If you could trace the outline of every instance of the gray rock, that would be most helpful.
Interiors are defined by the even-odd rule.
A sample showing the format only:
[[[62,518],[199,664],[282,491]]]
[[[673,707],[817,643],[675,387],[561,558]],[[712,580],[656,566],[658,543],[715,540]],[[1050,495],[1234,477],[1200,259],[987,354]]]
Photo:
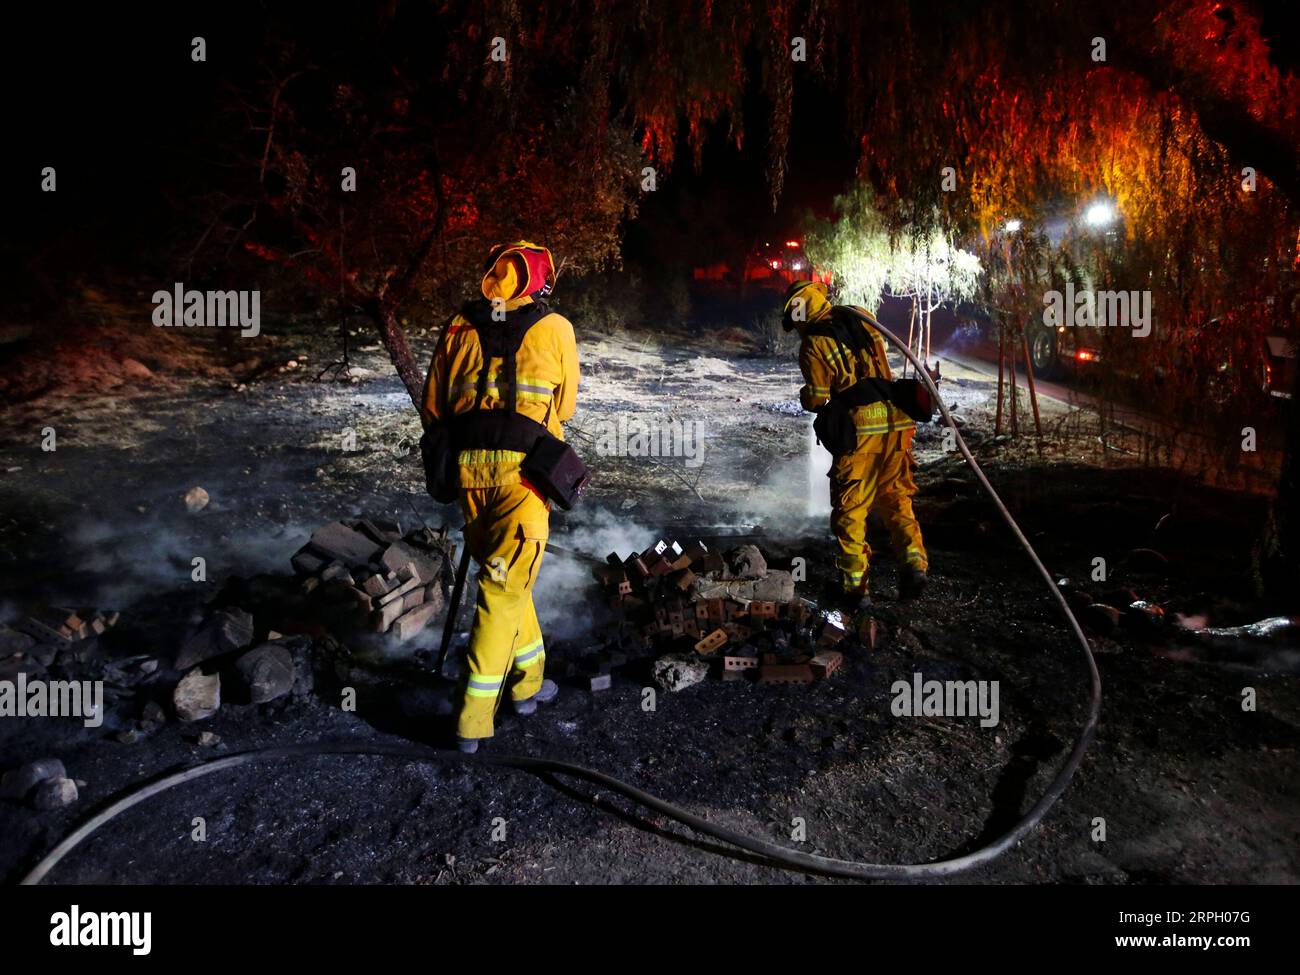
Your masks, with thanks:
[[[11,799],[22,800],[38,785],[46,780],[66,777],[66,769],[60,760],[53,758],[43,758],[25,764],[17,768],[4,773],[0,780],[0,797]]]
[[[76,802],[79,796],[78,787],[74,781],[65,777],[46,779],[38,786],[33,794],[32,801],[35,808],[44,811],[54,810],[68,806]]]
[[[173,702],[176,713],[180,720],[189,722],[207,718],[216,713],[220,706],[220,675],[204,676],[199,669],[195,668],[180,681],[173,694]]]
[[[195,486],[186,492],[183,499],[188,512],[192,514],[200,511],[207,506],[210,500],[210,496],[206,490],[200,486]]]
[[[240,657],[235,666],[247,689],[252,702],[256,704],[269,702],[290,693],[293,688],[295,672],[293,660],[288,650],[276,643],[267,643],[259,646]]]
[[[787,570],[768,570],[764,578],[757,581],[753,584],[753,599],[763,601],[771,601],[779,603],[789,603],[795,600],[795,584],[792,573]]]
[[[303,700],[311,694],[314,687],[313,642],[310,637],[299,635],[282,639],[276,643],[290,653],[294,669],[294,678],[291,694],[295,700]]]
[[[767,562],[756,545],[748,544],[733,549],[726,553],[725,558],[733,579],[754,580],[762,579],[767,573]]]
[[[677,692],[704,681],[707,677],[710,665],[696,656],[687,654],[668,654],[656,660],[652,667],[652,674],[655,681],[660,687],[671,692]]]
[[[313,550],[330,561],[336,560],[344,563],[350,568],[363,568],[382,550],[381,546],[361,533],[340,522],[335,522],[317,529],[311,536],[310,545]]]
[[[183,645],[176,658],[175,667],[179,670],[187,670],[202,662],[249,646],[253,638],[253,617],[245,610],[236,607],[220,610],[204,623]]]
[[[757,583],[753,581],[719,581],[704,577],[700,577],[692,584],[696,599],[728,599],[744,603],[751,601],[755,598],[755,588]]]
[[[143,707],[140,720],[147,724],[165,724],[167,720],[166,711],[155,701],[149,701]]]

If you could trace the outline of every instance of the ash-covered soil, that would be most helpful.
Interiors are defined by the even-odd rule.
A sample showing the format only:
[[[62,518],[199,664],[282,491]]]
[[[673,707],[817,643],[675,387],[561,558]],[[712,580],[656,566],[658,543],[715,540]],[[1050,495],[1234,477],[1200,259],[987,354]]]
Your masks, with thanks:
[[[876,650],[847,644],[844,670],[811,686],[767,687],[710,680],[642,707],[646,662],[615,672],[612,690],[594,695],[568,682],[557,704],[526,720],[503,713],[493,750],[573,761],[610,773],[714,820],[826,855],[880,862],[918,862],[968,850],[1001,832],[1040,795],[1080,729],[1088,696],[1084,665],[1032,568],[936,428],[919,436],[919,508],[932,556],[932,586],[917,603],[896,604],[893,561],[882,553],[873,570],[883,634]],[[1132,594],[1164,608],[1166,626],[1144,628],[1134,618],[1094,640],[1106,694],[1098,738],[1066,795],[1024,844],[964,880],[1019,883],[1295,883],[1299,876],[1296,652],[1288,646],[1206,643],[1176,630],[1177,613],[1226,627],[1273,614],[1250,599],[1250,549],[1264,514],[1259,498],[1213,491],[1176,476],[1117,464],[1061,403],[1043,403],[1054,437],[1043,446],[991,437],[990,380],[945,364],[945,389],[990,476],[1055,576],[1104,603]],[[162,369],[101,394],[35,400],[5,411],[0,466],[0,616],[8,620],[39,603],[121,610],[121,623],[102,641],[105,657],[153,654],[168,660],[206,608],[261,572],[289,577],[289,557],[319,524],[363,515],[460,523],[424,496],[413,450],[419,422],[377,347],[358,353],[354,381],[313,381],[334,353],[326,334],[270,327],[205,380],[169,384]],[[120,816],[57,867],[51,880],[68,883],[802,882],[810,878],[735,855],[585,786],[485,768],[342,756],[250,765],[182,786]],[[800,593],[818,600],[830,577],[830,545],[820,501],[825,465],[811,449],[794,360],[759,357],[749,336],[734,331],[671,336],[604,335],[583,340],[584,389],[572,432],[597,476],[579,511],[552,519],[554,543],[599,557],[724,527],[761,526],[757,542],[771,561],[805,558],[811,574]],[[361,686],[357,711],[341,710],[338,682],[323,678],[307,701],[223,706],[213,718],[185,725],[172,719],[130,744],[116,740],[149,700],[168,701],[175,677],[162,670],[113,699],[102,728],[67,719],[0,718],[0,768],[52,754],[84,785],[77,804],[53,813],[0,801],[0,875],[12,882],[89,813],[156,774],[245,749],[323,740],[448,743],[448,688],[427,670],[436,630],[348,676]],[[584,565],[548,554],[538,597],[552,671],[598,639],[604,611]],[[890,685],[919,672],[927,679],[998,680],[1001,722],[893,716]],[[597,447],[609,424],[631,416],[701,425],[706,449],[695,458],[603,456]],[[181,497],[201,485],[212,503],[190,515]],[[208,582],[191,581],[193,558],[206,558]],[[1105,583],[1089,579],[1096,557],[1110,567]],[[58,450],[41,451],[44,428],[56,429]],[[1242,710],[1243,688],[1255,689],[1257,709]],[[205,820],[206,841],[192,839],[196,817]],[[425,334],[415,339],[422,362],[431,348]],[[1167,565],[1132,552],[1157,548]]]

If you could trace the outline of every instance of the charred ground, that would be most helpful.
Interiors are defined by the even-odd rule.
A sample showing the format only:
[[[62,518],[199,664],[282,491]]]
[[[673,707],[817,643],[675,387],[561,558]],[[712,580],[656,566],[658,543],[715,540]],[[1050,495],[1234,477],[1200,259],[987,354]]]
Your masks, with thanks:
[[[1007,827],[1044,787],[1080,729],[1086,700],[1083,666],[1041,584],[962,464],[941,451],[936,430],[922,435],[919,508],[933,555],[933,585],[919,603],[893,603],[894,565],[882,555],[873,571],[885,636],[876,651],[851,646],[841,674],[808,687],[765,688],[712,680],[640,708],[646,668],[630,665],[603,695],[568,686],[557,705],[526,721],[505,716],[492,748],[577,762],[611,773],[720,822],[788,842],[793,817],[807,820],[807,850],[854,859],[914,863],[973,847]],[[289,576],[288,558],[315,525],[363,513],[434,524],[455,518],[423,497],[413,447],[419,424],[377,349],[359,352],[355,382],[314,382],[334,352],[318,326],[269,328],[256,361],[216,351],[195,363],[162,361],[96,395],[47,395],[5,412],[0,487],[6,617],[39,602],[120,609],[123,622],[102,642],[100,663],[142,652],[168,658],[205,609]],[[454,764],[429,766],[365,757],[254,765],[183,787],[121,816],[56,869],[59,882],[402,882],[801,881],[805,878],[721,850],[577,785]],[[1106,691],[1098,739],[1066,796],[1028,841],[971,879],[999,882],[1296,882],[1299,779],[1294,751],[1300,711],[1293,651],[1270,645],[1211,646],[1166,626],[1144,631],[1138,622],[1093,637]],[[792,360],[757,356],[752,334],[727,330],[656,338],[616,332],[584,338],[585,386],[575,433],[614,411],[663,415],[688,395],[692,414],[712,417],[704,465],[591,456],[598,483],[580,510],[553,523],[553,542],[603,556],[602,546],[639,547],[686,526],[759,525],[768,559],[807,558],[813,575],[800,591],[816,600],[827,580],[825,518],[791,506],[807,494],[807,420],[790,407],[799,383]],[[1174,614],[1207,614],[1214,625],[1244,624],[1267,614],[1250,599],[1251,545],[1264,511],[1256,497],[1210,490],[1172,474],[1106,463],[1085,438],[1052,441],[1041,457],[1029,441],[996,441],[988,434],[988,380],[956,371],[945,384],[990,475],[1053,573],[1104,602],[1130,591]],[[224,706],[212,720],[186,725],[172,719],[130,745],[116,740],[150,699],[167,702],[176,676],[163,670],[115,700],[101,729],[66,720],[9,722],[0,750],[4,767],[53,753],[84,783],[79,804],[53,814],[0,802],[0,872],[13,881],[79,821],[131,786],[171,768],[246,749],[324,739],[447,742],[449,697],[418,652],[350,671],[361,692],[356,714],[338,709],[334,643],[308,640],[322,667],[315,693],[303,702]],[[982,730],[974,720],[893,718],[888,688],[918,670],[928,678],[1000,680],[1001,725]],[[599,602],[585,569],[549,555],[542,592],[553,667],[599,638]],[[213,497],[208,509],[189,515],[180,497],[197,484]],[[209,584],[189,582],[193,555],[208,558]],[[1105,585],[1087,580],[1095,556],[1113,566]],[[38,449],[44,426],[60,431],[57,452]],[[206,818],[208,842],[190,840],[193,817]],[[1257,688],[1258,711],[1242,711],[1244,686]],[[1169,559],[1158,565],[1131,553],[1150,546]],[[505,842],[491,841],[493,818],[507,822]],[[1092,842],[1094,818],[1106,819],[1106,842]],[[346,429],[356,431],[356,450],[339,448]],[[216,747],[197,744],[202,730],[221,736]]]

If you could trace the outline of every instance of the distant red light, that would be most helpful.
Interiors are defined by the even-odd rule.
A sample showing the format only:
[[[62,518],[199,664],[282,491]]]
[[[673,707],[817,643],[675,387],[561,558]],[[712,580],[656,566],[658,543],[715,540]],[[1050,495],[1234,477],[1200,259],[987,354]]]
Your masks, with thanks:
[[[782,265],[780,260],[772,260],[769,265],[774,269],[780,269]]]
[[[787,240],[785,243],[788,248],[796,248],[800,247],[800,242],[796,240]]]
[[[1086,349],[1079,349],[1076,353],[1076,358],[1081,361],[1096,361],[1097,356],[1093,351]]]

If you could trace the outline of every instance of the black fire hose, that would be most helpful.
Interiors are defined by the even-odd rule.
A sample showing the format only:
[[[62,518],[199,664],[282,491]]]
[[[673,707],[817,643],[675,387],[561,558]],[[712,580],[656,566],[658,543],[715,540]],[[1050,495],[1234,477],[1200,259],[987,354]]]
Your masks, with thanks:
[[[715,823],[606,774],[574,764],[547,759],[495,754],[466,756],[457,752],[407,744],[357,743],[316,743],[256,750],[206,762],[186,770],[166,775],[127,794],[88,820],[56,846],[19,882],[24,885],[39,883],[78,844],[118,814],[171,787],[250,762],[318,755],[358,755],[385,756],[409,760],[467,762],[540,774],[549,773],[587,781],[691,828],[696,832],[766,858],[775,866],[852,879],[920,880],[950,876],[987,863],[1013,847],[1035,827],[1067,788],[1096,732],[1101,706],[1100,676],[1088,641],[1059,589],[977,463],[953,421],[934,382],[913,353],[894,334],[863,313],[850,309],[902,352],[929,388],[967,463],[1051,591],[1083,653],[1092,687],[1087,720],[1064,765],[1035,805],[1005,834],[971,853],[948,859],[912,865],[867,863],[804,853]]]

